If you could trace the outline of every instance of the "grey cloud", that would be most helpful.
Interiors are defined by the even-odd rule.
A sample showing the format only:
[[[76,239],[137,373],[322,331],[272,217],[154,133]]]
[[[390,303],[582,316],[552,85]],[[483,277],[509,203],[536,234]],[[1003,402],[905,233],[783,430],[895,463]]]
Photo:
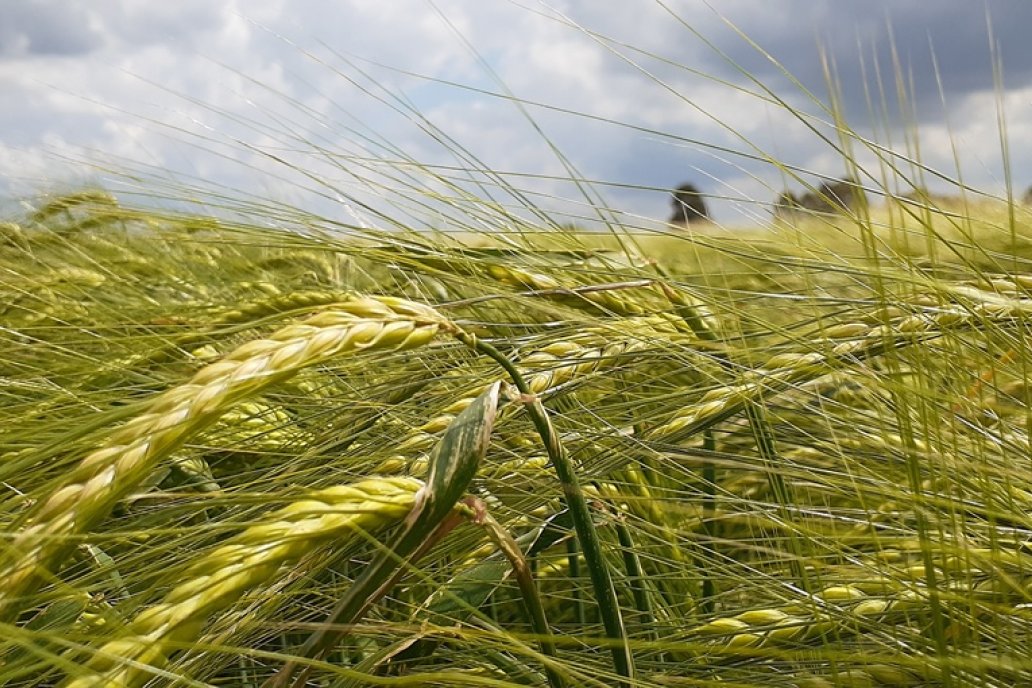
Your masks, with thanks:
[[[423,163],[455,164],[456,155],[421,129],[418,115],[399,114],[367,94],[383,95],[377,84],[412,103],[491,168],[529,174],[565,174],[552,153],[510,102],[424,81],[377,67],[361,58],[493,90],[500,89],[462,43],[421,0],[372,3],[317,0],[258,0],[236,4],[183,0],[174,4],[140,0],[0,0],[0,82],[19,84],[8,92],[24,102],[0,114],[0,143],[32,148],[51,132],[70,142],[108,151],[124,138],[107,130],[107,115],[88,112],[68,98],[48,98],[43,83],[57,87],[52,93],[83,94],[125,112],[125,123],[136,127],[140,150],[155,149],[157,164],[173,175],[190,174],[245,190],[270,179],[270,162],[244,148],[267,149],[308,171],[314,148],[363,156],[361,136],[383,135],[392,159],[395,145]],[[783,182],[773,166],[733,153],[759,147],[785,163],[840,176],[839,162],[824,143],[786,116],[686,68],[742,85],[746,80],[656,2],[600,4],[591,0],[560,3],[575,21],[627,45],[609,44],[644,66],[663,83],[653,82],[580,30],[545,20],[504,1],[438,0],[445,13],[518,96],[656,129],[654,135],[531,107],[542,128],[585,177],[614,183],[604,191],[614,206],[655,218],[667,213],[667,200],[658,192],[633,187],[669,187],[690,180],[708,192],[734,195],[733,184],[766,203]],[[888,21],[905,66],[913,67],[921,125],[934,121],[938,101],[926,37],[931,34],[950,102],[993,87],[983,3],[966,0],[866,0],[862,3],[824,0],[723,0],[711,3],[818,94],[826,90],[816,50],[820,38],[840,69],[849,121],[861,128],[869,119],[857,68],[861,52],[891,74]],[[807,106],[784,77],[699,0],[670,3],[690,26],[796,107]],[[1032,4],[1019,0],[988,0],[1011,89],[1032,80],[1032,53],[1020,34],[1032,21]],[[544,206],[555,197],[577,194],[560,183],[515,176],[519,183],[540,187]],[[46,50],[73,58],[22,64],[2,58],[41,54]],[[730,148],[722,152],[663,137],[663,132]],[[1013,156],[1016,176],[1032,175],[1023,155]],[[980,106],[963,117],[991,121],[994,114]],[[192,140],[181,150],[163,141],[162,136]],[[979,131],[972,147],[984,151],[988,134]],[[691,98],[713,121],[694,110],[680,96]],[[324,177],[347,179],[347,172],[329,169]],[[729,203],[717,204],[717,216],[729,216]]]
[[[103,45],[103,37],[89,25],[84,7],[56,0],[5,0],[0,7],[0,57],[55,56],[72,56],[90,53]]]
[[[847,115],[866,120],[869,110],[864,90],[864,78],[874,94],[875,106],[879,106],[874,66],[880,68],[890,110],[897,108],[893,52],[895,48],[907,87],[906,105],[916,108],[922,118],[937,119],[942,110],[935,66],[936,61],[948,105],[968,94],[993,89],[993,69],[986,10],[1006,73],[1006,87],[1013,88],[1032,84],[1032,41],[1027,40],[1032,21],[1032,4],[1023,0],[987,0],[987,4],[965,0],[871,0],[853,3],[805,0],[778,3],[777,8],[791,23],[775,22],[773,32],[767,19],[752,12],[728,15],[807,88],[822,97],[827,94],[827,81],[819,56],[819,43],[835,66]],[[769,60],[741,42],[725,36],[732,60],[766,83],[787,87],[787,80]],[[727,66],[714,65],[723,74],[733,73]],[[861,61],[865,64],[866,76],[861,69]]]
[[[123,44],[134,45],[171,44],[182,50],[198,50],[212,54],[218,54],[220,46],[211,39],[211,35],[221,30],[232,15],[231,9],[222,2],[210,2],[184,1],[163,3],[126,0],[108,0],[109,10],[103,13],[104,30]]]
[[[38,56],[77,57],[90,54],[104,48],[168,44],[183,49],[205,51],[217,55],[221,46],[211,39],[212,34],[222,29],[231,13],[223,3],[191,0],[169,3],[134,0],[4,0],[0,4],[0,58],[22,58]]]

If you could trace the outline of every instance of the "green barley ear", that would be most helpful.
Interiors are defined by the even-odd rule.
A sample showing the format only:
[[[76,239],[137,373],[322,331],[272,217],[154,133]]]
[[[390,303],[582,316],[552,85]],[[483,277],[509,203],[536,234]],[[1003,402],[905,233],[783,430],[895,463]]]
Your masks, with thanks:
[[[452,327],[446,319],[429,306],[393,297],[356,295],[336,307],[284,327],[265,338],[251,340],[199,371],[187,382],[164,392],[149,402],[143,413],[113,432],[106,445],[92,452],[71,472],[64,485],[41,500],[30,515],[29,524],[8,540],[8,547],[0,555],[0,619],[15,618],[31,594],[61,561],[74,537],[92,529],[108,515],[116,503],[144,481],[154,468],[192,437],[219,419],[231,406],[293,376],[302,369],[327,362],[339,356],[364,351],[395,351],[415,348],[429,343],[440,329]]]
[[[347,591],[326,620],[324,628],[312,634],[296,655],[305,658],[320,658],[347,633],[343,630],[356,623],[374,603],[390,591],[406,571],[406,563],[414,562],[463,520],[467,508],[457,509],[456,504],[466,492],[488,447],[497,414],[501,382],[494,382],[452,421],[432,453],[427,481],[420,491],[402,530],[389,545],[379,553]],[[265,688],[287,686],[296,669],[295,662],[289,662],[265,684]],[[293,686],[305,685],[307,674],[305,669]]]
[[[480,462],[486,452],[497,413],[501,382],[494,382],[452,421],[431,455],[423,501],[424,513],[420,516],[431,522],[440,521],[463,495],[476,473]]]

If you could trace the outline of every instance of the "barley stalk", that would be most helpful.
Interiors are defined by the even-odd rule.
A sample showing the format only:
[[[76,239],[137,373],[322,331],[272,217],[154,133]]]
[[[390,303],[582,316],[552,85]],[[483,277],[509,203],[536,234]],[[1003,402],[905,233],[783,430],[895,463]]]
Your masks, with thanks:
[[[337,543],[353,534],[381,528],[404,519],[411,511],[424,482],[411,478],[377,478],[320,490],[273,513],[266,522],[250,527],[223,545],[197,559],[183,574],[185,581],[171,590],[161,602],[142,611],[129,625],[131,635],[106,642],[84,666],[93,674],[71,677],[64,685],[68,688],[127,688],[141,685],[154,675],[153,669],[163,667],[175,646],[198,640],[210,615],[229,606],[250,590],[271,579],[282,566],[298,559],[329,541]]]
[[[41,500],[29,515],[29,523],[13,540],[5,552],[0,573],[0,618],[11,618],[19,608],[22,597],[32,592],[45,574],[73,544],[73,536],[90,530],[110,512],[116,502],[141,483],[159,461],[173,452],[191,436],[213,423],[229,406],[295,374],[299,369],[327,361],[341,354],[364,350],[396,350],[417,347],[429,342],[441,327],[452,327],[442,316],[427,306],[395,298],[357,296],[336,308],[283,328],[267,338],[247,342],[222,359],[198,371],[189,382],[159,395],[142,414],[114,432],[107,445],[86,457],[62,486]]]
[[[636,673],[634,658],[628,643],[624,623],[612,578],[603,558],[601,543],[593,523],[584,492],[580,487],[577,472],[539,398],[530,388],[514,364],[492,345],[461,332],[457,337],[472,348],[494,360],[509,374],[524,401],[526,410],[541,438],[563,491],[563,500],[569,510],[574,527],[589,573],[597,606],[607,637],[614,642],[610,649],[616,674],[620,676],[619,686],[629,686]]]

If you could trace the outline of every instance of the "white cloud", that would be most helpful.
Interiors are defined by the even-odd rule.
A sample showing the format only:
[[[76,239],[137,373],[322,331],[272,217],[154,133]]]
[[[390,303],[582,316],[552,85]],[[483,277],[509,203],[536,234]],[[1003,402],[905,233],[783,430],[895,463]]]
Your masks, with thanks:
[[[456,165],[456,152],[422,129],[420,116],[394,110],[393,95],[410,100],[427,119],[493,169],[514,173],[512,183],[534,192],[544,208],[582,212],[577,189],[561,180],[568,172],[511,100],[438,84],[402,72],[408,71],[493,91],[501,89],[457,34],[467,39],[517,97],[653,130],[656,134],[530,106],[535,121],[586,178],[618,184],[600,187],[609,203],[632,214],[664,217],[667,203],[661,194],[618,185],[673,186],[689,178],[710,191],[768,201],[783,183],[778,169],[747,157],[770,154],[787,164],[836,177],[846,172],[834,153],[790,111],[760,102],[745,78],[656,3],[598,3],[580,0],[521,6],[513,2],[438,1],[446,22],[423,0],[319,0],[183,1],[158,5],[148,0],[6,0],[18,9],[0,31],[0,191],[7,180],[96,174],[63,161],[46,166],[47,155],[88,159],[111,157],[115,168],[130,161],[335,212],[335,204],[308,190],[322,183],[375,204],[375,183],[400,186],[404,172],[369,171],[362,157],[406,155],[428,164]],[[795,0],[760,10],[754,1],[730,0],[718,9],[762,44],[814,74],[817,27],[830,28],[839,39],[877,38],[882,15],[869,11],[856,22],[834,22],[841,5]],[[993,95],[983,87],[955,95],[953,142],[962,148],[968,183],[992,186],[1001,178]],[[698,0],[670,4],[699,35],[718,44],[734,61],[770,80],[793,107],[814,110],[761,55],[745,44],[717,13]],[[1016,89],[1006,94],[1015,178],[1032,181],[1030,92]],[[951,168],[950,138],[936,116],[928,116],[922,136],[926,161]],[[731,203],[717,202],[718,216],[735,221]],[[837,46],[836,60],[849,59],[849,51]],[[855,95],[860,85],[849,82],[844,87]],[[297,167],[293,172],[270,155]]]

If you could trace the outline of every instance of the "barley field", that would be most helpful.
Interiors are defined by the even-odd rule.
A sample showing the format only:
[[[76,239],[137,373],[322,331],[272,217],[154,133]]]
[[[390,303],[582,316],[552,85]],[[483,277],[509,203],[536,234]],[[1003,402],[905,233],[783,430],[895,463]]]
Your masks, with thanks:
[[[40,199],[33,212],[10,218],[1,226],[0,435],[4,532],[0,677],[11,686],[269,685],[1012,686],[1032,681],[1029,424],[1027,321],[1032,308],[1029,210],[986,202],[965,212],[874,210],[862,217],[813,218],[740,232],[674,229],[664,235],[521,232],[488,236],[385,232],[346,236],[126,207],[102,191]]]
[[[866,201],[841,212],[800,211],[772,217],[765,204],[747,226],[607,222],[601,229],[551,222],[528,201],[516,212],[448,183],[392,189],[407,207],[447,207],[449,221],[427,227],[393,216],[373,228],[219,189],[135,177],[135,196],[89,186],[25,198],[0,218],[0,683],[20,687],[236,686],[249,688],[467,686],[881,688],[1032,686],[1032,346],[1032,207],[957,184],[956,198],[904,200],[896,192],[922,188],[887,156],[876,167],[862,166],[850,146],[869,146],[828,106],[844,167],[865,189]]]

